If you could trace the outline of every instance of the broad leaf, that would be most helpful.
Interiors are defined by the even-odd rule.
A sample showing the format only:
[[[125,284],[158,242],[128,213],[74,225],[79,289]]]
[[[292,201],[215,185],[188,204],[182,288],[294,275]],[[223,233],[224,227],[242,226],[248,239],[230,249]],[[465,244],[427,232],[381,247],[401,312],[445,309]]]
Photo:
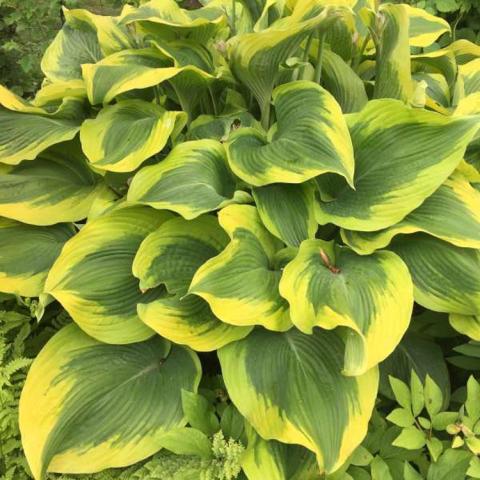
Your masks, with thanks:
[[[0,218],[0,291],[28,297],[39,296],[43,291],[45,280],[52,265],[58,256],[65,242],[75,234],[75,230],[71,224],[60,224],[47,227],[39,227],[27,225],[11,220]]]
[[[401,237],[393,243],[391,248],[402,258],[407,265],[413,278],[415,302],[433,311],[448,312],[469,315],[480,315],[480,277],[478,273],[480,269],[480,250],[456,247],[450,244],[423,234],[416,234]]]
[[[100,176],[90,170],[78,142],[70,142],[56,145],[43,152],[32,162],[27,161],[15,166],[0,166],[0,215],[34,225],[50,225],[62,222],[78,221],[86,218],[97,196],[105,193],[107,189]]]
[[[467,180],[460,174],[456,174],[451,177],[441,186],[416,209],[405,217],[402,221],[386,229],[375,232],[354,232],[346,230],[342,230],[342,237],[347,244],[361,254],[368,254],[377,249],[386,247],[396,235],[418,232],[424,232],[460,247],[480,248],[480,192],[473,188]]]
[[[320,186],[322,198],[329,201],[319,201],[316,219],[322,224],[333,223],[349,230],[372,231],[388,227],[402,220],[405,216],[423,203],[448,177],[462,160],[466,147],[480,126],[474,117],[449,118],[436,113],[410,108],[395,100],[379,100],[370,102],[360,113],[350,115],[348,119],[355,155],[355,190],[351,189],[340,177],[320,176],[317,180]]]
[[[45,479],[46,471],[68,473],[92,473],[111,467],[126,466],[144,459],[160,449],[162,434],[185,424],[181,400],[182,389],[196,391],[201,377],[201,366],[196,354],[182,347],[176,346],[157,336],[147,341],[126,346],[106,345],[91,338],[74,325],[69,325],[56,334],[46,345],[33,363],[23,390],[20,402],[20,423],[23,445],[32,472],[37,480]]]
[[[447,21],[440,17],[428,13],[425,9],[413,7],[409,5],[404,5],[407,11],[409,19],[409,42],[411,47],[426,47],[434,43],[439,37],[445,33],[450,32],[450,27]]]
[[[480,315],[472,315],[450,314],[449,319],[450,325],[457,331],[473,340],[480,342]]]
[[[142,341],[155,333],[138,318],[136,310],[137,303],[151,301],[160,293],[155,290],[142,294],[139,288],[137,280],[131,272],[133,261],[138,248],[146,236],[172,216],[166,212],[158,212],[148,207],[139,206],[119,208],[90,222],[66,244],[57,260],[50,271],[45,287],[45,291],[55,297],[63,306],[81,328],[91,336],[103,342],[120,344]]]
[[[352,146],[346,123],[339,106],[331,94],[317,84],[307,81],[298,81],[282,85],[274,91],[273,96],[277,121],[271,140],[260,131],[252,128],[240,129],[231,136],[228,146],[229,162],[234,173],[247,182],[255,186],[261,186],[273,183],[300,183],[327,172],[336,173],[344,177],[351,184],[353,180],[354,162]]]
[[[293,443],[305,446],[316,454],[321,471],[329,473],[339,468],[363,439],[375,401],[378,382],[378,372],[375,367],[361,376],[347,377],[341,374],[344,355],[344,344],[336,333],[318,329],[311,335],[305,335],[294,329],[284,333],[275,333],[259,329],[253,331],[246,339],[235,342],[219,350],[219,356],[225,383],[231,399],[240,412],[265,440],[273,439],[286,443]]]
[[[35,107],[0,85],[0,162],[15,165],[24,160],[33,160],[40,153],[52,145],[73,139],[79,130],[83,115],[82,99],[66,96],[55,110],[49,111],[39,107]]]
[[[80,132],[80,137],[83,149],[90,162],[99,169],[117,172],[127,172],[135,170],[146,160],[162,150],[166,144],[170,136],[175,137],[182,129],[187,120],[185,112],[167,111],[158,105],[141,100],[127,100],[104,108],[95,119],[86,120],[82,125]]]
[[[350,330],[346,335],[344,375],[360,375],[386,358],[394,350],[408,327],[413,307],[413,287],[408,270],[399,257],[391,252],[381,251],[369,256],[359,256],[348,248],[335,246],[334,242],[325,242],[321,240],[306,240],[300,246],[297,256],[285,267],[280,284],[280,294],[289,301],[292,322],[302,331],[310,334],[315,326],[330,330],[337,327],[346,327]]]
[[[281,273],[280,266],[276,261],[275,255],[281,244],[264,227],[254,206],[232,205],[219,211],[219,223],[228,234],[231,240],[227,247],[218,255],[205,262],[196,272],[191,284],[189,292],[204,298],[209,304],[214,314],[222,321],[235,325],[243,326],[259,324],[271,330],[284,331],[291,327],[287,303],[280,295],[278,289]]]
[[[173,211],[188,219],[193,219],[204,213],[218,209],[231,203],[242,203],[249,200],[250,196],[246,192],[236,191],[235,179],[228,166],[224,147],[220,142],[206,139],[181,143],[173,149],[163,161],[156,165],[146,167],[136,174],[131,184],[128,194],[128,201],[146,204],[158,209],[165,209]]]

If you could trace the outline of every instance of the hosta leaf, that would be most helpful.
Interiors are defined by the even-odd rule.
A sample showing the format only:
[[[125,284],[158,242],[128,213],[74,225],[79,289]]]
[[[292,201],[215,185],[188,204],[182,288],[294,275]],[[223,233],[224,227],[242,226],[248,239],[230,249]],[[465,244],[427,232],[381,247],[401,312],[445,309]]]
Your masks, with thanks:
[[[463,85],[464,95],[467,96],[480,91],[480,57],[467,63],[459,67],[459,75],[461,76]]]
[[[34,297],[40,295],[43,291],[44,284],[49,270],[60,253],[64,243],[76,233],[71,224],[60,224],[48,227],[39,227],[27,225],[11,220],[0,218],[0,291],[28,297]]]
[[[413,306],[413,287],[408,270],[399,257],[391,252],[381,251],[369,256],[360,256],[346,247],[335,247],[335,243],[318,240],[306,240],[301,244],[297,256],[285,267],[280,284],[280,292],[289,302],[292,322],[304,333],[311,333],[314,326],[330,329],[340,326],[350,329],[346,337],[344,374],[349,375],[357,375],[363,373],[383,360],[396,348],[409,324]]]
[[[187,120],[185,112],[167,111],[158,105],[137,99],[123,101],[114,105],[105,107],[95,119],[86,120],[82,125],[80,135],[83,150],[90,161],[95,167],[106,170],[118,172],[126,172],[134,170],[145,160],[162,150],[171,135],[175,137],[182,129]]]
[[[480,315],[470,315],[450,314],[449,319],[450,325],[456,330],[461,333],[469,337],[473,340],[480,342]]]
[[[141,243],[146,236],[172,216],[166,212],[159,212],[147,207],[136,206],[116,209],[90,222],[74,237],[65,246],[50,272],[45,285],[45,291],[55,297],[63,306],[81,328],[91,336],[103,342],[119,344],[137,342],[150,337],[155,333],[138,318],[136,309],[137,303],[154,299],[159,294],[155,290],[142,294],[138,285],[138,281],[131,272],[134,257]]]
[[[382,26],[382,31],[376,53],[376,72],[374,98],[395,98],[408,103],[412,94],[412,86],[410,68],[409,25],[408,11],[404,5],[399,5],[387,4],[380,7],[379,14],[384,22]]]
[[[279,20],[270,27],[260,32],[238,35],[230,40],[230,66],[234,75],[252,91],[260,106],[265,128],[268,115],[271,94],[280,72],[280,65],[295,53],[300,44],[313,29],[325,30],[339,17],[340,13],[338,9],[325,7],[314,3],[303,2],[299,7],[295,9],[292,15]]]
[[[409,5],[404,5],[407,11],[409,19],[409,42],[411,47],[427,47],[436,41],[441,35],[450,31],[450,27],[447,21],[437,16],[432,15],[422,8],[416,8]]]
[[[73,79],[52,83],[46,83],[36,92],[35,97],[32,101],[32,105],[39,107],[44,107],[60,102],[65,97],[87,98],[86,89],[83,79]]]
[[[314,237],[318,227],[315,217],[315,187],[311,182],[297,185],[287,184],[274,184],[253,189],[253,194],[260,218],[267,229],[278,238],[282,240],[289,246],[298,246],[303,240]]]
[[[173,0],[153,0],[144,3],[137,8],[133,8],[127,5],[124,9],[121,16],[121,22],[126,25],[133,23],[140,28],[141,31],[171,40],[179,37],[184,38],[190,38],[200,42],[204,42],[218,31],[226,26],[226,20],[223,10],[219,8],[210,8],[208,7],[192,10],[181,9],[177,2]]]
[[[69,10],[63,7],[63,12],[65,16],[66,23],[75,28],[82,29],[87,31],[91,30],[97,35],[99,47],[103,55],[108,55],[124,49],[134,48],[135,43],[126,26],[120,24],[119,17],[115,17],[103,15],[97,15],[85,9],[77,9]],[[90,58],[89,61],[81,63],[92,63]]]
[[[323,193],[330,201],[322,201],[318,203],[317,218],[320,224],[333,223],[349,230],[372,231],[388,227],[397,223],[416,208],[442,184],[459,164],[467,146],[479,127],[478,121],[473,117],[449,118],[436,113],[410,108],[395,100],[379,100],[370,102],[360,113],[349,115],[349,126],[355,154],[355,190],[351,189],[340,177],[320,176],[317,180]]]
[[[286,444],[272,440],[263,440],[250,426],[247,430],[248,446],[243,459],[242,468],[249,480],[267,479],[272,480],[317,480],[319,472],[315,456],[312,452],[298,445]]]
[[[164,223],[155,231],[148,235],[139,248],[133,264],[133,274],[140,279],[140,289],[145,290],[163,284],[172,296],[165,296],[147,304],[138,304],[138,315],[151,328],[164,337],[174,342],[187,345],[198,351],[211,351],[244,337],[251,331],[253,327],[239,327],[223,323],[214,316],[207,302],[201,298],[194,296],[184,296],[197,269],[210,258],[220,253],[228,242],[228,237],[213,216],[203,216],[189,222],[181,218],[174,218]]]
[[[415,302],[433,311],[448,312],[469,315],[480,315],[480,277],[478,273],[480,269],[480,250],[476,249],[459,248],[435,238],[422,234],[413,234],[415,235],[404,236],[393,242],[391,247],[404,261],[407,265],[413,278]]]
[[[61,104],[53,111],[48,111],[30,104],[0,85],[0,162],[8,164],[15,165],[24,160],[33,160],[40,153],[52,145],[73,139],[79,130],[83,115],[83,101],[77,98],[69,97],[64,98]]]
[[[81,64],[94,63],[100,60],[103,56],[97,37],[96,32],[91,29],[74,28],[66,22],[45,52],[41,62],[41,68],[47,79],[53,82],[65,81],[82,78],[82,71]]]
[[[56,334],[46,345],[33,363],[23,390],[20,402],[20,424],[23,446],[35,480],[43,480],[47,471],[67,473],[86,473],[95,472],[111,467],[123,467],[144,459],[160,449],[162,434],[185,424],[181,400],[182,389],[196,391],[201,377],[201,366],[196,354],[182,347],[176,346],[157,336],[147,341],[124,346],[103,344],[86,335],[75,325],[69,325]]]
[[[156,165],[145,167],[135,175],[130,187],[128,194],[129,201],[146,204],[158,209],[168,209],[180,214],[187,219],[192,219],[204,213],[215,210],[231,203],[248,201],[250,197],[244,192],[235,190],[235,179],[228,167],[225,150],[221,142],[206,139],[181,143],[175,147],[163,161]]]
[[[454,54],[448,46],[447,48],[419,54],[411,56],[412,64],[412,68],[417,69],[435,72],[442,74],[449,85],[453,85],[457,74],[457,66]]]
[[[114,99],[119,94],[136,89],[143,89],[154,86],[180,75],[187,75],[187,84],[191,86],[190,95],[194,89],[198,91],[214,79],[212,75],[194,66],[177,67],[171,58],[154,48],[137,49],[125,50],[113,54],[96,63],[82,64],[82,70],[87,89],[88,98],[92,104],[107,103]]]
[[[19,165],[13,166],[0,166],[0,215],[34,225],[49,225],[62,222],[78,221],[86,218],[96,197],[107,190],[100,177],[90,170],[77,142],[70,142],[56,145],[43,152],[32,162],[23,162]]]
[[[306,335],[294,329],[284,333],[274,333],[258,328],[244,339],[233,343],[219,350],[219,357],[226,386],[231,399],[240,412],[265,440],[273,439],[286,443],[293,443],[305,446],[316,454],[321,471],[332,472],[339,468],[362,440],[365,434],[376,396],[378,381],[378,372],[375,367],[361,376],[347,377],[341,374],[344,355],[344,345],[337,333],[316,329],[312,335]]]
[[[454,52],[456,59],[457,63],[462,65],[480,57],[480,46],[472,42],[465,39],[459,39],[454,42],[450,45],[450,49]]]
[[[342,230],[342,237],[346,243],[359,253],[368,254],[377,249],[386,247],[397,234],[408,234],[422,231],[460,247],[480,248],[480,192],[473,188],[467,180],[460,174],[456,174],[451,177],[419,207],[404,218],[401,222],[386,229],[375,232],[357,232]]]
[[[269,329],[282,331],[291,327],[287,302],[279,295],[278,286],[281,274],[279,266],[275,264],[275,252],[280,249],[279,242],[265,229],[254,206],[238,205],[230,205],[219,212],[219,222],[231,238],[231,242],[220,254],[210,259],[198,269],[192,281],[189,292],[204,298],[209,304],[213,312],[218,318],[227,323],[242,326],[259,324]]]
[[[231,136],[228,146],[229,162],[234,173],[247,182],[255,186],[261,186],[273,183],[301,183],[325,172],[333,172],[343,176],[351,184],[353,179],[354,163],[352,146],[346,123],[342,114],[340,107],[330,93],[315,83],[307,81],[298,81],[282,85],[274,91],[273,96],[277,120],[276,128],[271,141],[260,131],[250,128],[240,129]]]

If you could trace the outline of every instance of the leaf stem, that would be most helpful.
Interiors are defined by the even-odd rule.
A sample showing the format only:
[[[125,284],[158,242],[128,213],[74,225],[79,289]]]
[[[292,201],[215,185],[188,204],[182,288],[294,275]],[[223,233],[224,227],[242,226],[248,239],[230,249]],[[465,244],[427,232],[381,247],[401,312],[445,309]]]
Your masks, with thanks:
[[[325,32],[319,32],[319,43],[317,55],[317,61],[315,71],[314,81],[319,84],[321,83],[322,68],[324,52],[325,38]]]
[[[265,99],[260,107],[261,109],[261,121],[262,127],[266,130],[268,130],[270,125],[270,97],[267,97],[266,102]]]
[[[315,32],[312,32],[309,36],[307,40],[307,41],[303,55],[303,62],[306,63],[309,61],[309,55],[310,49],[313,39]],[[305,65],[300,66],[299,79],[303,79],[303,77],[305,70]]]

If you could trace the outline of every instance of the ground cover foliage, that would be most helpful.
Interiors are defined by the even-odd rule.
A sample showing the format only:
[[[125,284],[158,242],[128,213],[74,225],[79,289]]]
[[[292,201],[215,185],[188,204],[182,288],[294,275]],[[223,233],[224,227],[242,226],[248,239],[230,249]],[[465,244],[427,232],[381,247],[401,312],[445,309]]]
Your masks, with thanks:
[[[465,39],[443,45],[451,29],[446,21],[412,6],[358,1],[301,0],[245,2],[214,0],[201,4],[154,0],[137,6],[126,5],[119,16],[101,16],[82,9],[64,9],[65,23],[42,57],[43,85],[30,102],[0,86],[0,291],[10,295],[3,300],[0,386],[5,415],[1,417],[5,478],[66,478],[79,473],[85,478],[264,479],[402,479],[479,478],[480,388],[473,374],[478,370],[480,331],[480,175],[479,171],[480,47]],[[26,460],[20,456],[19,431]]]

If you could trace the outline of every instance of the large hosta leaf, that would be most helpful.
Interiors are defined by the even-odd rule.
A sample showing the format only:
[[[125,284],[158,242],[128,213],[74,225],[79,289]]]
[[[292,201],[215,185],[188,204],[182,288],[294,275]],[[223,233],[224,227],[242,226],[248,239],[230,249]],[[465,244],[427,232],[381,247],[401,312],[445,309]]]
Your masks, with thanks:
[[[284,184],[274,184],[253,189],[253,193],[260,217],[263,223],[271,233],[285,242],[288,246],[298,246],[303,240],[314,237],[318,227],[315,217],[315,186],[311,183],[298,184],[300,185]]]
[[[34,225],[51,225],[55,223],[77,221],[86,218],[96,197],[104,193],[107,189],[100,177],[91,171],[77,141],[56,145],[43,152],[32,162],[23,162],[19,165],[13,166],[0,166],[0,215]]]
[[[441,35],[450,31],[450,27],[447,21],[442,18],[430,14],[425,10],[421,8],[416,8],[409,5],[404,5],[407,11],[409,19],[409,28],[410,46],[415,47],[427,47],[436,41]]]
[[[421,231],[437,237],[460,247],[480,248],[480,192],[473,188],[467,180],[460,174],[456,174],[451,177],[419,207],[408,215],[400,222],[386,229],[375,232],[357,232],[342,230],[342,237],[347,244],[361,254],[368,254],[376,250],[387,246],[394,237],[399,234],[407,234]]]
[[[130,343],[144,340],[155,333],[138,318],[136,309],[137,303],[154,299],[160,293],[155,290],[142,294],[138,285],[138,281],[132,274],[132,264],[138,248],[146,236],[172,216],[166,212],[159,212],[147,207],[138,206],[117,209],[88,223],[78,234],[67,243],[52,268],[47,279],[45,290],[58,300],[81,328],[94,338],[107,343]]]
[[[189,222],[181,218],[175,218],[166,222],[144,239],[138,251],[133,264],[133,273],[140,281],[140,289],[145,290],[163,284],[171,295],[162,297],[152,302],[138,305],[138,315],[147,325],[164,337],[174,342],[187,345],[198,351],[211,351],[244,337],[251,331],[253,327],[238,327],[221,322],[212,312],[207,302],[201,298],[191,295],[185,296],[194,274],[198,268],[210,258],[221,252],[228,242],[228,237],[214,216],[203,216]]]
[[[48,227],[38,227],[24,224],[8,219],[0,218],[0,291],[28,297],[39,296],[43,291],[44,283],[50,268],[60,253],[64,243],[76,233],[71,224],[61,224]]]
[[[82,125],[80,135],[83,150],[90,161],[95,167],[106,170],[118,172],[126,172],[134,170],[145,160],[162,150],[171,135],[176,136],[186,123],[187,118],[185,112],[167,111],[158,105],[141,100],[127,100],[104,108],[95,119],[86,120]]]
[[[259,329],[254,331],[245,339],[233,343],[219,350],[219,356],[225,383],[231,399],[240,412],[264,439],[274,439],[286,443],[300,444],[315,452],[321,471],[331,472],[339,468],[363,439],[375,401],[378,384],[378,371],[376,367],[358,377],[346,377],[341,374],[344,355],[344,345],[337,333],[316,329],[312,335],[306,335],[294,329],[284,333],[275,333]]]
[[[82,79],[82,74],[81,64],[94,63],[100,60],[103,56],[97,37],[96,32],[91,29],[75,28],[66,23],[46,50],[41,62],[41,68],[46,77],[52,82],[66,81],[74,79]]]
[[[133,8],[127,5],[124,9],[121,16],[121,22],[126,25],[131,24],[139,27],[140,31],[170,40],[177,38],[190,38],[200,42],[205,42],[218,31],[226,26],[226,19],[223,9],[207,7],[191,10],[182,9],[175,0],[152,0],[142,4],[137,8]]]
[[[47,471],[67,473],[86,473],[95,472],[111,467],[123,467],[141,460],[160,450],[162,434],[186,423],[182,409],[181,396],[182,389],[196,392],[201,376],[201,366],[196,354],[182,347],[176,346],[157,336],[147,341],[124,346],[109,345],[98,342],[84,333],[75,325],[69,325],[56,334],[46,345],[33,363],[23,390],[20,402],[20,425],[23,446],[35,480],[44,480]]]
[[[195,66],[187,66],[183,67],[175,66],[172,58],[155,48],[124,50],[113,54],[96,63],[82,65],[82,70],[87,89],[88,98],[92,104],[107,103],[114,99],[119,94],[136,89],[143,89],[155,86],[179,76],[186,76],[185,83],[190,86],[190,95],[196,93],[214,80],[213,76]]]
[[[289,302],[292,322],[305,333],[312,333],[313,327],[317,326],[327,329],[339,327],[347,327],[345,357],[344,373],[348,375],[357,375],[363,373],[383,360],[394,350],[408,327],[413,307],[413,288],[408,269],[398,256],[391,252],[381,251],[369,256],[359,256],[348,248],[335,246],[334,242],[325,242],[321,240],[306,240],[301,245],[297,256],[285,267],[280,284],[280,292]]]
[[[320,224],[333,223],[350,230],[373,231],[388,227],[397,223],[416,208],[442,184],[459,164],[467,146],[479,127],[478,121],[473,117],[449,118],[436,113],[410,108],[395,100],[379,100],[370,102],[360,113],[349,116],[349,126],[355,154],[355,190],[351,189],[340,177],[320,176],[317,180],[322,191],[321,198],[325,200],[318,203],[317,218]]]
[[[400,237],[393,242],[391,247],[404,261],[407,265],[413,278],[415,302],[433,311],[448,312],[469,315],[480,315],[480,250],[457,247],[433,237],[422,234],[415,234]]]
[[[129,201],[150,205],[155,208],[171,210],[178,213],[188,220],[197,217],[203,213],[215,210],[231,203],[248,201],[250,197],[244,192],[235,190],[235,179],[228,167],[225,150],[222,144],[215,140],[201,140],[186,142],[177,145],[163,161],[156,165],[146,167],[136,174],[131,184],[128,194]]]
[[[480,57],[459,67],[459,74],[461,77],[464,95],[467,96],[480,91]]]
[[[386,4],[381,7],[379,11],[383,24],[381,30],[381,36],[378,42],[376,56],[376,72],[374,98],[395,98],[408,103],[412,94],[412,85],[410,67],[409,24],[408,12],[405,5],[400,5]]]
[[[277,123],[271,142],[261,131],[251,128],[239,129],[231,138],[228,145],[229,162],[233,171],[242,179],[255,186],[261,186],[277,182],[284,183],[300,183],[326,172],[333,172],[343,176],[351,184],[353,180],[354,162],[352,146],[346,123],[339,106],[331,94],[317,84],[307,81],[298,81],[279,86],[273,93],[273,101],[276,111]]]
[[[480,315],[470,315],[450,314],[449,319],[450,325],[456,330],[461,333],[469,337],[475,341],[480,342]]]
[[[209,304],[213,312],[218,318],[227,323],[242,326],[259,324],[269,329],[282,331],[291,327],[287,302],[279,295],[278,286],[281,274],[280,265],[276,261],[275,254],[281,245],[264,227],[254,206],[238,205],[230,205],[219,212],[219,221],[232,240],[223,251],[203,264],[196,273],[192,281],[189,292],[204,298]]]
[[[42,108],[33,106],[0,85],[0,162],[15,165],[22,161],[35,159],[38,154],[52,145],[73,139],[79,130],[83,115],[83,102],[80,98],[68,97],[64,98],[61,104],[53,111],[48,111]]]
[[[260,32],[244,34],[233,37],[230,42],[230,66],[235,76],[250,89],[260,105],[265,128],[267,127],[270,105],[271,94],[280,72],[280,66],[295,53],[302,41],[314,28],[327,29],[338,17],[338,10],[326,8],[313,2],[309,3],[303,2],[299,7],[295,9],[292,15],[277,21],[271,27]]]

